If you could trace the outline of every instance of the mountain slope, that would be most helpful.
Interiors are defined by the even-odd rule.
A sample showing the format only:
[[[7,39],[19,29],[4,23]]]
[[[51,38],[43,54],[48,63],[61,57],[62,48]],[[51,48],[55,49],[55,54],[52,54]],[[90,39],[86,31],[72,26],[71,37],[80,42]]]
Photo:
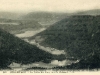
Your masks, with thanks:
[[[12,35],[1,29],[0,30],[0,68],[4,68],[6,67],[13,62],[24,64],[27,64],[41,61],[47,63],[48,63],[52,60],[55,59],[55,60],[60,58],[58,57],[57,59],[57,56],[51,54],[41,50],[35,46],[34,45],[30,45],[30,44],[22,40],[21,40],[18,38]]]
[[[20,13],[6,12],[0,11],[0,18],[13,19],[20,19],[20,15],[21,16],[23,15]]]
[[[39,22],[40,24],[45,25],[51,25],[56,22],[64,18],[66,18],[66,16],[70,15],[67,13],[63,13],[49,12],[32,12],[30,13],[29,13],[25,15],[22,16],[22,19],[27,20],[32,20],[32,19]]]
[[[56,23],[44,31],[40,33],[35,36],[30,38],[30,40],[35,39],[36,39],[37,42],[40,42],[41,45],[46,46],[53,47],[51,48],[63,49],[65,50],[67,54],[66,55],[70,57],[74,57],[80,59],[84,59],[88,57],[89,56],[91,56],[96,53],[99,57],[100,49],[99,51],[100,47],[100,40],[99,42],[100,38],[99,36],[100,30],[100,16],[96,16],[84,15],[75,15],[77,16],[72,16],[62,20]],[[42,41],[37,41],[40,39],[45,39]],[[40,38],[37,37],[39,36]]]
[[[90,10],[78,12],[77,15],[100,15],[100,9],[93,9],[95,10]]]

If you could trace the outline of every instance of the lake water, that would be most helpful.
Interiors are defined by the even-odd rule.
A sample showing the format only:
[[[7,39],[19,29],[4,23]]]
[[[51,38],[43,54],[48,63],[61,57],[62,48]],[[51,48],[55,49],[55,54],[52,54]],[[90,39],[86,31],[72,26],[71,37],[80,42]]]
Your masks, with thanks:
[[[19,23],[0,23],[2,25],[19,25]]]
[[[39,62],[32,63],[30,64],[22,65],[18,63],[12,62],[9,66],[10,68],[15,69],[20,69],[21,70],[30,68],[34,67],[38,67],[49,68],[47,69],[59,66],[64,66],[69,65],[73,63],[76,63],[78,61],[66,60],[60,61],[56,60],[52,60],[51,63],[47,63]]]
[[[41,28],[40,30],[33,30],[25,31],[25,32],[20,34],[16,34],[16,36],[20,38],[29,37],[33,36],[40,32],[45,30],[45,28]]]

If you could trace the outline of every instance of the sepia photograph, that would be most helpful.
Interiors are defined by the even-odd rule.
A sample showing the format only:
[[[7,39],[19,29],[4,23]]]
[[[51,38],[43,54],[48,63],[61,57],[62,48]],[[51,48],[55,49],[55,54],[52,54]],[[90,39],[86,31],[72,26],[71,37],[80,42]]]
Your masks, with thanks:
[[[91,72],[99,73],[100,69],[100,0],[0,0],[0,72],[2,72],[2,75],[6,73],[7,74],[8,72],[13,74],[18,73],[16,74],[27,73],[34,73],[38,74],[38,73],[42,74],[46,73],[53,74],[58,73],[58,74],[62,73],[65,74],[79,72]]]

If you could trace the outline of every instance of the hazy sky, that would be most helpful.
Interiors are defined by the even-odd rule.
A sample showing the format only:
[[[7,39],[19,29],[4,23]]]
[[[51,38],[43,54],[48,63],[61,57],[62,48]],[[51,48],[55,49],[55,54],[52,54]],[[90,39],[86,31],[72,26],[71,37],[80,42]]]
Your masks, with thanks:
[[[100,9],[100,0],[0,0],[0,11],[6,11],[21,12],[36,11],[44,11],[59,12],[71,12],[83,10],[96,9]]]

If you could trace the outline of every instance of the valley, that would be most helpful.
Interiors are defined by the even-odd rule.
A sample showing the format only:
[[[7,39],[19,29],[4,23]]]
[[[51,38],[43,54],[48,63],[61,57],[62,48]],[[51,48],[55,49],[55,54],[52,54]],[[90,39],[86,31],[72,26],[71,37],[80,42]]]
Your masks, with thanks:
[[[16,36],[29,43],[30,44],[34,45],[39,48],[39,49],[49,53],[53,55],[59,55],[57,56],[61,55],[65,55],[66,53],[65,54],[64,50],[58,50],[54,48],[48,47],[46,47],[39,45],[40,44],[36,42],[35,39],[30,41],[27,39],[39,33],[40,32],[44,31],[46,28],[40,28],[42,29],[31,31],[26,31],[23,33],[17,34],[13,34]],[[69,60],[65,59],[61,61],[57,60],[51,60],[51,62],[49,63],[38,62],[26,65],[22,65],[17,63],[14,63],[14,62],[9,65],[9,67],[14,68],[12,69],[16,68],[19,69],[23,70],[21,69],[26,69],[34,67],[37,67],[48,68],[48,69],[59,66],[64,66],[69,65],[76,62],[78,60]]]
[[[100,31],[100,16],[94,14],[98,14],[91,11],[87,11],[75,13],[59,13],[39,12],[32,12],[25,15],[25,14],[15,18],[12,16],[8,18],[9,15],[3,17],[3,15],[0,19],[0,65],[0,69],[5,68],[17,69],[17,68],[22,70],[38,68],[55,69],[89,69],[100,68],[100,35],[99,37]]]

